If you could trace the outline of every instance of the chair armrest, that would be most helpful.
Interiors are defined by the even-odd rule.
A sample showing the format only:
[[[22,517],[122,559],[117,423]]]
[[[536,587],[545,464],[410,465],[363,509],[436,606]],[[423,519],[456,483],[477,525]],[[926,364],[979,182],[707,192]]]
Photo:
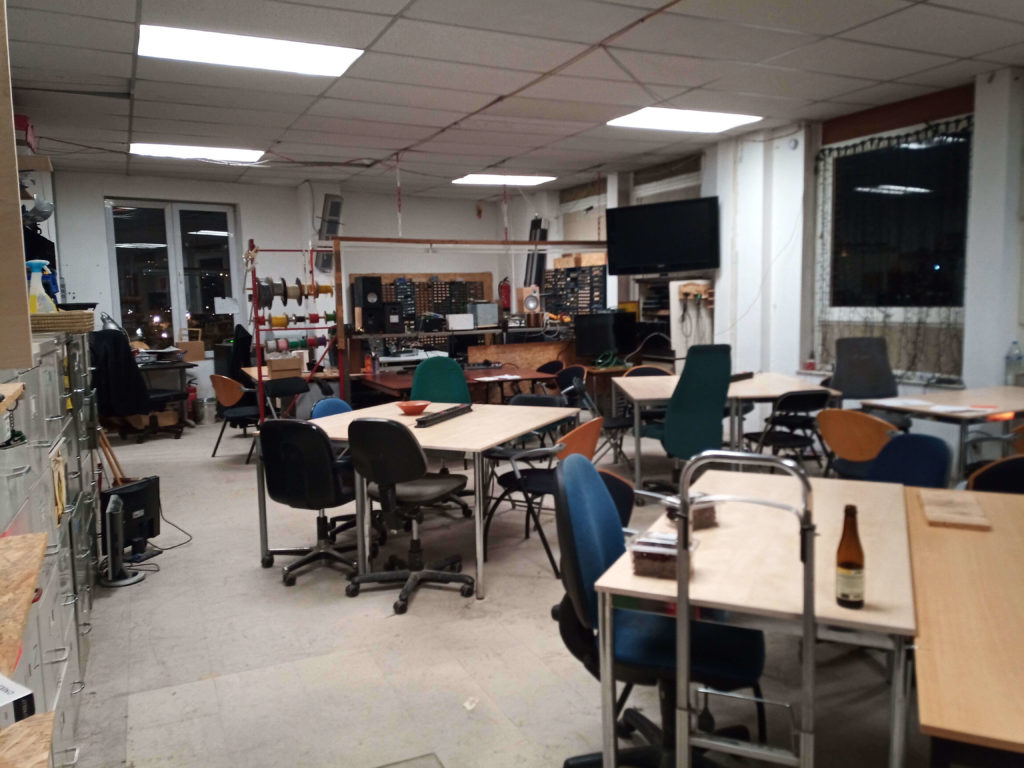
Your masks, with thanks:
[[[554,457],[565,448],[565,444],[559,443],[552,446],[515,451],[510,452],[507,457],[511,461],[530,461],[538,459],[549,458]]]
[[[334,466],[335,471],[341,471],[354,472],[354,466],[352,458],[347,455],[339,455],[335,457]]]

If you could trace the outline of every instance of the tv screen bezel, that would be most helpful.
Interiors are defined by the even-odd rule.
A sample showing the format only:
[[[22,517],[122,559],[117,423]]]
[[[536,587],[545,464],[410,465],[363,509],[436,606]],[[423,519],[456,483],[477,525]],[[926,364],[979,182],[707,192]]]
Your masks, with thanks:
[[[700,198],[612,208],[607,209],[606,214],[608,271],[608,275],[638,275],[704,271],[721,268],[719,207],[717,195]],[[709,208],[713,213],[712,231],[714,264],[702,258],[697,264],[692,260],[685,262],[659,262],[639,260],[633,257],[626,261],[621,256],[616,260],[614,243],[612,233],[613,225],[612,220],[622,214],[641,209],[650,214],[651,208],[667,208],[693,206],[698,204]]]

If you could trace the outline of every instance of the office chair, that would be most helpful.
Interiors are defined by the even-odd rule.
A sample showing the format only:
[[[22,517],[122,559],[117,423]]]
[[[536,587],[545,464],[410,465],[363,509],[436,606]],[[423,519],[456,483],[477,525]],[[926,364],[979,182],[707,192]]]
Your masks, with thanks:
[[[943,488],[947,486],[951,461],[951,451],[946,442],[936,437],[917,434],[900,434],[889,441],[871,463],[865,479],[877,482],[888,482],[920,487]]]
[[[562,581],[567,593],[556,611],[560,634],[568,649],[596,679],[599,675],[597,595],[593,584],[626,551],[620,516],[595,467],[583,457],[574,454],[556,468],[556,517],[562,560]],[[635,729],[649,744],[618,751],[620,764],[659,767],[671,764],[675,743],[675,618],[621,609],[616,611],[614,638],[614,679],[627,684],[615,707],[617,720],[634,685],[658,685],[663,731],[636,710],[625,710],[620,728],[629,731]],[[691,678],[708,687],[727,692],[750,687],[758,699],[762,698],[759,682],[765,659],[764,635],[759,631],[695,622],[691,624]],[[563,768],[600,768],[603,756],[597,754],[568,758]],[[757,701],[758,738],[762,743],[766,740],[763,702]],[[729,729],[731,736],[746,734],[746,728]]]
[[[410,396],[410,400],[424,400],[443,403],[470,403],[471,399],[463,368],[454,360],[447,357],[430,357],[420,363],[415,369]]]
[[[761,431],[745,433],[744,440],[755,445],[754,452],[760,453],[766,448],[770,448],[774,456],[788,451],[798,460],[803,460],[807,449],[813,450],[813,456],[820,467],[820,456],[828,453],[817,427],[817,422],[811,414],[826,408],[832,394],[825,389],[787,392],[774,400],[772,410]],[[821,455],[814,450],[815,439],[821,448]]]
[[[822,410],[816,416],[820,434],[828,450],[828,458],[824,473],[826,478],[832,470],[837,477],[849,479],[866,479],[871,463],[890,440],[895,429],[893,424],[863,411],[831,408]]]
[[[559,578],[559,569],[541,524],[538,511],[545,495],[554,495],[555,485],[554,468],[520,468],[518,462],[530,462],[547,459],[561,460],[570,455],[579,454],[591,462],[601,432],[602,418],[596,418],[584,423],[560,438],[560,442],[554,446],[537,448],[515,452],[507,457],[512,471],[497,476],[497,481],[503,490],[487,510],[484,521],[484,556],[486,562],[489,530],[498,506],[514,492],[521,493],[526,505],[525,538],[529,538],[531,521],[535,526],[552,568],[555,578]]]
[[[244,400],[247,394],[251,394],[253,390],[230,378],[216,374],[211,374],[210,380],[219,405],[222,410],[222,426],[210,457],[215,457],[225,430],[228,425],[243,429],[243,435],[247,435],[247,428],[259,426],[259,406],[245,404]],[[248,465],[252,455],[256,439],[255,434],[245,461]]]
[[[297,420],[266,420],[260,428],[260,443],[267,493],[274,501],[299,509],[318,510],[316,543],[313,547],[289,550],[288,554],[300,555],[299,559],[281,569],[285,586],[294,586],[297,570],[313,563],[325,562],[343,565],[355,571],[356,563],[342,556],[340,552],[352,550],[354,546],[336,547],[330,536],[330,524],[325,509],[338,507],[355,499],[352,461],[346,457],[337,457],[326,432],[313,423]],[[347,528],[355,527],[355,514],[349,514]]]
[[[611,450],[613,463],[630,463],[622,448],[626,433],[632,430],[634,425],[634,417],[632,406],[627,405],[619,415],[605,416],[604,430],[605,438],[598,450],[596,455],[598,461]],[[672,375],[667,371],[654,365],[639,365],[631,368],[623,373],[623,377],[636,376],[665,376]],[[659,407],[644,409],[641,414],[641,422],[658,421],[664,419],[665,408]]]
[[[279,415],[274,403],[277,399],[283,402],[286,398],[292,398],[291,403],[283,407],[282,414],[287,415],[300,396],[310,391],[308,382],[302,377],[288,377],[279,379],[265,379],[263,383],[264,395],[267,401],[267,406],[272,418],[277,419]]]
[[[466,486],[467,478],[461,475],[428,473],[425,455],[409,428],[398,422],[377,418],[364,418],[353,421],[349,427],[349,449],[355,468],[367,480],[369,497],[380,503],[383,519],[389,528],[401,528],[408,521],[411,525],[411,538],[407,562],[391,557],[383,571],[354,576],[345,589],[349,598],[358,595],[362,584],[404,584],[393,607],[396,614],[405,614],[411,594],[423,583],[461,583],[460,594],[464,597],[473,597],[475,581],[472,576],[461,574],[461,559],[457,554],[429,564],[425,569],[420,534],[422,507],[453,501],[466,511],[467,507],[456,495]]]
[[[969,490],[1019,494],[1024,494],[1024,454],[1001,459],[990,463],[975,471],[968,479],[967,486]]]
[[[729,345],[695,345],[690,347],[684,367],[666,410],[665,421],[642,425],[641,436],[659,439],[668,455],[675,460],[674,481],[682,463],[701,451],[721,448],[723,436],[723,415],[729,387],[731,362]]]
[[[628,526],[633,512],[635,499],[635,492],[633,484],[628,480],[606,469],[599,469],[598,472],[615,505],[620,517],[623,528]]]
[[[889,360],[886,340],[881,337],[849,337],[836,340],[835,367],[828,386],[842,393],[842,398],[860,400],[894,397],[898,395],[897,384]],[[907,432],[911,426],[911,418],[907,415],[860,408],[889,422],[902,431]]]
[[[1014,427],[1008,434],[992,435],[981,430],[973,431],[966,444],[967,453],[969,457],[972,451],[977,453],[979,446],[988,443],[998,443],[1004,451],[1008,445],[1012,453],[1024,454],[1024,424]],[[979,470],[993,461],[992,459],[979,459],[968,462],[964,474],[969,477]]]
[[[555,374],[555,378],[557,387],[566,397],[568,406],[573,407],[580,407],[580,398],[575,389],[574,385],[577,379],[581,380],[585,385],[587,373],[585,368],[580,365],[572,365],[563,368]]]
[[[313,419],[349,412],[353,410],[350,404],[344,400],[336,397],[328,397],[320,400],[314,404],[311,413],[311,419]]]
[[[564,364],[562,360],[555,359],[538,366],[536,370],[541,373],[552,374],[556,374],[564,368]],[[553,388],[555,385],[545,381],[534,381],[534,391],[539,394],[544,394],[549,391],[549,387]]]

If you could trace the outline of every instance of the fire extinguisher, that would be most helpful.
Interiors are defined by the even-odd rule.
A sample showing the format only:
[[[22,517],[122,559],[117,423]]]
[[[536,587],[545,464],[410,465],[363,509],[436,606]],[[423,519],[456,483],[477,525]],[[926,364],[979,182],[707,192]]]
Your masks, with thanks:
[[[189,384],[187,387],[187,397],[186,410],[192,420],[195,420],[197,415],[196,411],[197,399],[197,387],[193,384]]]
[[[499,283],[498,289],[501,308],[505,311],[509,311],[511,307],[511,285],[508,277],[504,277]]]

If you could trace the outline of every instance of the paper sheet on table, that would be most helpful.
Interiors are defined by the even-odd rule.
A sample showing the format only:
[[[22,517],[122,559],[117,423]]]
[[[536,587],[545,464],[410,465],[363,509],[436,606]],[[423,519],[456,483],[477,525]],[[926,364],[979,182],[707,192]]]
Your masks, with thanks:
[[[485,377],[476,377],[474,381],[481,382],[491,382],[499,380],[499,377],[495,376],[489,376]]]
[[[991,524],[974,496],[968,493],[938,489],[919,489],[925,516],[930,525],[987,529],[991,529]]]
[[[928,401],[910,398],[886,398],[888,399],[875,400],[876,403],[888,405],[896,407],[908,407],[925,406],[929,405]]]
[[[929,410],[935,413],[985,413],[999,410],[995,407],[965,406],[941,405],[932,405]]]

